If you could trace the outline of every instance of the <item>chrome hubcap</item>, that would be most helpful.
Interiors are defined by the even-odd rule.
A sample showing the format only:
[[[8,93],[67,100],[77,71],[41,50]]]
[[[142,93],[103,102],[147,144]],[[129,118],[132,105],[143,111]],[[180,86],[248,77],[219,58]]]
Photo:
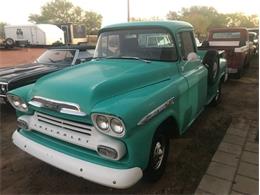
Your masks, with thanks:
[[[155,146],[153,154],[153,169],[157,170],[158,169],[159,169],[163,160],[165,149],[165,147],[158,141]]]

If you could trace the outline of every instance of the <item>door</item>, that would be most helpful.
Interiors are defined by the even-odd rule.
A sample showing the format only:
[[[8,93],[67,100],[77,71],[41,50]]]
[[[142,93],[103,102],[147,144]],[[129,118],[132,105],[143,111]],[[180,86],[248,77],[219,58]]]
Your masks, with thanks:
[[[64,32],[64,38],[65,44],[70,44],[71,43],[71,39],[69,25],[65,24],[67,25],[61,25],[61,28]]]
[[[186,121],[187,126],[197,116],[202,109],[206,101],[207,93],[207,70],[201,62],[201,60],[198,56],[196,52],[197,52],[193,31],[182,31],[177,34],[177,43],[179,51],[181,57],[179,65],[179,70],[186,80],[188,84],[188,91],[186,95],[188,96],[188,100],[187,105],[188,103],[190,107],[189,112],[189,117],[186,118],[191,121]]]

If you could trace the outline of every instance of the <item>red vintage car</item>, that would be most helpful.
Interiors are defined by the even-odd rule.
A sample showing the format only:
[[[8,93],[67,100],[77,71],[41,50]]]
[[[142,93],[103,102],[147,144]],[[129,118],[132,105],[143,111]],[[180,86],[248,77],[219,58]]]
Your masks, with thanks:
[[[245,28],[238,27],[240,28],[218,28],[210,29],[209,32],[207,43],[208,47],[220,50],[225,50],[225,58],[227,59],[228,71],[230,73],[235,74],[236,78],[240,78],[242,73],[245,66],[249,65],[249,62],[251,53],[249,47],[249,37],[248,30]]]

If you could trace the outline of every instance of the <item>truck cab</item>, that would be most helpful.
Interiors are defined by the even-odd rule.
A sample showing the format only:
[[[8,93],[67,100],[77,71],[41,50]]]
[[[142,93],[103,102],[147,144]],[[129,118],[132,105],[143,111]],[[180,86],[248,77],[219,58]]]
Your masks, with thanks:
[[[162,176],[166,166],[168,153],[175,150],[169,150],[169,140],[184,133],[209,103],[217,104],[220,100],[221,90],[221,84],[224,78],[226,69],[226,61],[219,57],[217,50],[198,51],[196,45],[192,27],[189,23],[177,21],[166,21],[162,22],[138,22],[110,25],[100,30],[97,46],[92,61],[45,76],[33,84],[8,92],[8,100],[17,111],[18,127],[13,134],[13,143],[26,152],[56,167],[68,172],[99,184],[115,188],[127,188],[133,185],[143,177],[147,180],[156,181]]]
[[[241,76],[244,68],[249,65],[250,59],[251,57],[250,46],[248,30],[246,28],[240,27],[235,27],[233,28],[214,28],[209,30],[208,38],[207,43],[208,44],[203,46],[207,48],[205,49],[211,49],[224,50],[225,52],[225,57],[227,60],[228,71],[230,74],[234,74],[238,80]]]

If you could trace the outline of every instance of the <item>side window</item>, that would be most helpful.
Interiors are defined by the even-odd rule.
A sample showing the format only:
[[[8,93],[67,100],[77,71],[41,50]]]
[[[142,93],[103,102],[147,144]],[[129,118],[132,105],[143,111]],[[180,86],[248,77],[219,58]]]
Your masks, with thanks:
[[[181,51],[182,58],[185,60],[186,60],[189,53],[194,52],[195,52],[195,49],[193,41],[193,36],[192,32],[188,31],[184,31],[186,32],[180,32],[178,35],[178,45]]]

